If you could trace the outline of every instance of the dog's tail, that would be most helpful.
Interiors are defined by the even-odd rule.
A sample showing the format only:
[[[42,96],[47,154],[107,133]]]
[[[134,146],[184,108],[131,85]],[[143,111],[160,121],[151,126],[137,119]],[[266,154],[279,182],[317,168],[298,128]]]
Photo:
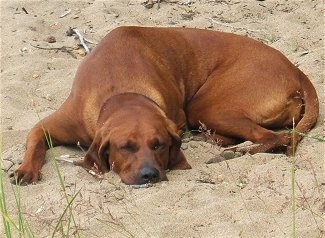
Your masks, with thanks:
[[[316,123],[319,112],[319,102],[316,91],[314,87],[309,79],[303,72],[298,69],[299,71],[299,77],[301,85],[301,93],[303,98],[304,104],[304,114],[299,122],[293,130],[297,133],[293,133],[293,136],[291,145],[287,149],[287,154],[292,155],[292,154],[296,147],[298,143],[302,138],[304,134],[308,132],[315,124]]]

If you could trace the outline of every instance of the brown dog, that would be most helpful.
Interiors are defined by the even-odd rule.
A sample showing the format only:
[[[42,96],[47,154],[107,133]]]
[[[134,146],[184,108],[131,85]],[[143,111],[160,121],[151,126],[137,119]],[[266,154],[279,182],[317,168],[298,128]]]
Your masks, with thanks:
[[[191,168],[180,149],[181,141],[180,135],[187,127],[196,129],[202,123],[212,130],[213,138],[225,145],[235,144],[240,140],[249,140],[260,145],[253,149],[250,153],[267,152],[286,145],[286,152],[289,156],[300,138],[296,136],[293,145],[288,132],[275,132],[269,129],[283,129],[291,126],[293,118],[297,123],[296,130],[306,132],[312,128],[317,119],[319,108],[318,99],[314,88],[308,78],[279,52],[257,41],[238,35],[205,30],[178,28],[159,28],[121,27],[110,32],[92,52],[87,56],[78,69],[71,93],[62,106],[54,113],[36,124],[28,136],[26,153],[22,164],[15,173],[19,180],[28,183],[38,181],[48,146],[44,134],[51,136],[53,146],[78,143],[89,148],[84,159],[76,163],[88,169],[97,169],[99,173],[112,170],[119,174],[125,184],[141,184],[166,179],[165,169],[186,169]]]

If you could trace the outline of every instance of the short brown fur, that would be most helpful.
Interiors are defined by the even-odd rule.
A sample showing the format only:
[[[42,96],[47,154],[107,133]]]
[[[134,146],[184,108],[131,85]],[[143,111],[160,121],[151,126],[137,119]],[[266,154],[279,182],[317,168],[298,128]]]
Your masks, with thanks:
[[[301,137],[296,136],[295,145],[291,144],[290,134],[286,132],[274,132],[275,129],[284,129],[291,126],[293,118],[297,122],[296,131],[307,132],[312,128],[318,118],[319,104],[315,89],[307,77],[278,51],[255,40],[233,34],[197,29],[165,28],[121,27],[110,32],[91,53],[87,56],[78,69],[70,95],[58,110],[35,125],[28,136],[26,153],[22,164],[15,173],[19,180],[28,183],[38,181],[48,146],[45,139],[43,129],[49,134],[55,145],[80,143],[89,148],[84,159],[75,163],[89,169],[96,167],[101,173],[112,169],[121,176],[122,181],[128,184],[138,184],[150,182],[157,182],[166,178],[165,169],[186,169],[190,168],[180,148],[181,142],[180,135],[187,127],[195,129],[202,123],[212,130],[214,139],[219,141],[224,146],[243,140],[249,140],[261,145],[254,148],[249,153],[268,152],[281,147],[286,147],[286,154],[291,155]]]

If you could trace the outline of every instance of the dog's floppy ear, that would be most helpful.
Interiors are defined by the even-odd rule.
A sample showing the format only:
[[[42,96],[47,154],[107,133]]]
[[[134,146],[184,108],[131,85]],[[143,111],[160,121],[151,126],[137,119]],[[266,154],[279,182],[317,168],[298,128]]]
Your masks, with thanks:
[[[109,166],[109,157],[108,153],[109,141],[108,136],[103,137],[103,133],[100,132],[102,131],[98,131],[95,136],[95,137],[86,154],[84,158],[84,159],[77,161],[74,162],[75,165],[81,166],[85,168],[90,170],[91,169],[95,171],[96,172],[102,172],[102,173],[106,172],[110,169]]]
[[[181,139],[177,132],[177,128],[175,124],[171,120],[167,119],[167,129],[172,139],[171,144],[169,150],[169,159],[167,167],[169,169],[191,169],[191,167],[187,161],[180,148],[181,146]]]

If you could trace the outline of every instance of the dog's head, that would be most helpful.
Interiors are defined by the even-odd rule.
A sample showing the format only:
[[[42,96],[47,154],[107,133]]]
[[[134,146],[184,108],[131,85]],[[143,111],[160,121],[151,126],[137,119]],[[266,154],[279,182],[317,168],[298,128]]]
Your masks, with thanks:
[[[181,139],[178,135],[176,125],[170,120],[156,112],[143,107],[135,109],[126,108],[110,115],[108,119],[96,133],[95,137],[83,161],[78,164],[89,169],[95,167],[100,172],[105,172],[111,169],[118,174],[123,182],[127,184],[141,184],[158,182],[162,180],[166,180],[166,169],[187,169],[191,168],[180,149],[181,143]]]

